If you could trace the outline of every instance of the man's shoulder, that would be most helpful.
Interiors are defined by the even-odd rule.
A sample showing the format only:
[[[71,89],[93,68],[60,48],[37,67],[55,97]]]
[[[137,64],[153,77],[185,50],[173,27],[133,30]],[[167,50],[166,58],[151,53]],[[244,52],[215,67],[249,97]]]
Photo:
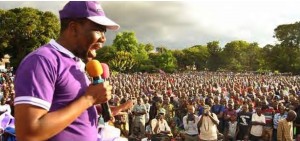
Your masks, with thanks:
[[[285,121],[286,123],[286,119],[282,119],[278,121],[278,125],[280,125],[284,123]]]
[[[151,120],[151,123],[156,123],[157,121],[157,119],[155,118]]]
[[[46,44],[38,48],[34,51],[30,53],[30,54],[26,56],[26,58],[37,57],[35,56],[44,57],[45,59],[49,59],[49,60],[53,58],[57,58],[58,56],[58,51],[55,49],[49,44]]]

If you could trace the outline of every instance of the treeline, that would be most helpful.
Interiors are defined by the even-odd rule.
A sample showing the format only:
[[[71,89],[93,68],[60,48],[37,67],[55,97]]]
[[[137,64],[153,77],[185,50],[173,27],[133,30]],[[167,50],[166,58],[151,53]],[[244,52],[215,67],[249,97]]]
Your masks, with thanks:
[[[229,71],[250,71],[267,72],[272,71],[300,73],[300,52],[299,48],[300,38],[300,23],[296,22],[291,24],[278,25],[274,30],[274,36],[277,40],[276,45],[268,45],[261,47],[255,42],[250,43],[242,40],[232,41],[221,47],[218,40],[209,42],[205,45],[197,45],[179,50],[171,50],[172,47],[156,47],[150,43],[146,44],[138,42],[136,37],[134,31],[119,32],[114,40],[112,45],[104,47],[98,51],[98,59],[99,61],[108,63],[111,69],[118,72],[156,72],[160,70],[167,72],[173,72],[189,70]],[[11,57],[11,65],[17,67],[21,60],[29,53],[41,45],[46,43],[52,38],[56,38],[59,33],[59,21],[57,16],[50,12],[44,12],[31,8],[16,8],[9,10],[0,10],[0,57],[8,53]]]

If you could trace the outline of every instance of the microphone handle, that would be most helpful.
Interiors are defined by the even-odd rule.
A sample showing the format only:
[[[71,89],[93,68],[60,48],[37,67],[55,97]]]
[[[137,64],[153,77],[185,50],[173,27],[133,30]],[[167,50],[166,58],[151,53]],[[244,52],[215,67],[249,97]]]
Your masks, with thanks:
[[[104,120],[104,122],[106,122],[110,120],[112,116],[110,108],[108,103],[106,102],[107,103],[102,103],[101,106],[102,109],[102,113],[101,113]],[[97,84],[102,83],[106,81],[106,79],[102,79],[101,77],[93,77],[93,84]]]
[[[111,120],[112,115],[111,112],[110,107],[109,109],[109,105],[106,101],[106,103],[102,103],[101,105],[102,109],[102,116],[104,120],[104,122],[109,122],[107,121]]]

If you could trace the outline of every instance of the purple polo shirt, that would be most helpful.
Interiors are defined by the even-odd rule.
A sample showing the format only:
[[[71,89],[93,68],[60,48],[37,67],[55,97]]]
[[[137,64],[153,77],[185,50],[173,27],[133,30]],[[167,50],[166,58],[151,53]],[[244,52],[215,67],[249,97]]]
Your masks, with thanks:
[[[51,40],[49,44],[42,46],[25,57],[22,61],[17,70],[14,83],[15,83],[15,92],[16,96],[14,101],[15,105],[20,104],[31,104],[45,109],[50,112],[63,108],[84,94],[86,89],[90,83],[84,71],[84,64],[69,51],[53,40]],[[85,111],[74,121],[62,131],[50,139],[52,141],[97,141],[97,113],[95,107],[93,106]]]

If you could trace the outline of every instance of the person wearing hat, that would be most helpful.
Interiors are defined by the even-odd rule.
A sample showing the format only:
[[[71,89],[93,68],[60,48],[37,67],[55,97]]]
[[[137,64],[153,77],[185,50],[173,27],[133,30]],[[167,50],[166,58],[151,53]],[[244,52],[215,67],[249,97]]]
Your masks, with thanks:
[[[164,118],[165,114],[166,114],[166,110],[164,108],[160,108],[158,111],[158,113],[156,117],[157,118],[152,119],[151,122],[152,134],[151,141],[163,141],[168,139],[171,133],[171,130],[167,122]]]
[[[20,64],[16,73],[15,81],[15,88],[16,96],[14,101],[15,105],[15,123],[17,140],[25,141],[42,140],[47,140],[64,141],[68,140],[87,141],[96,141],[98,137],[97,122],[97,112],[94,105],[107,102],[111,97],[111,93],[112,87],[108,81],[96,85],[92,85],[85,72],[85,64],[84,63],[96,57],[96,51],[101,48],[106,40],[105,33],[107,29],[114,30],[118,29],[119,25],[106,17],[104,12],[99,3],[92,1],[71,1],[66,4],[63,9],[59,11],[61,26],[60,34],[57,40],[50,40],[50,42],[40,47],[25,57]],[[132,107],[132,102],[129,102],[112,109],[112,113],[128,108]]]

